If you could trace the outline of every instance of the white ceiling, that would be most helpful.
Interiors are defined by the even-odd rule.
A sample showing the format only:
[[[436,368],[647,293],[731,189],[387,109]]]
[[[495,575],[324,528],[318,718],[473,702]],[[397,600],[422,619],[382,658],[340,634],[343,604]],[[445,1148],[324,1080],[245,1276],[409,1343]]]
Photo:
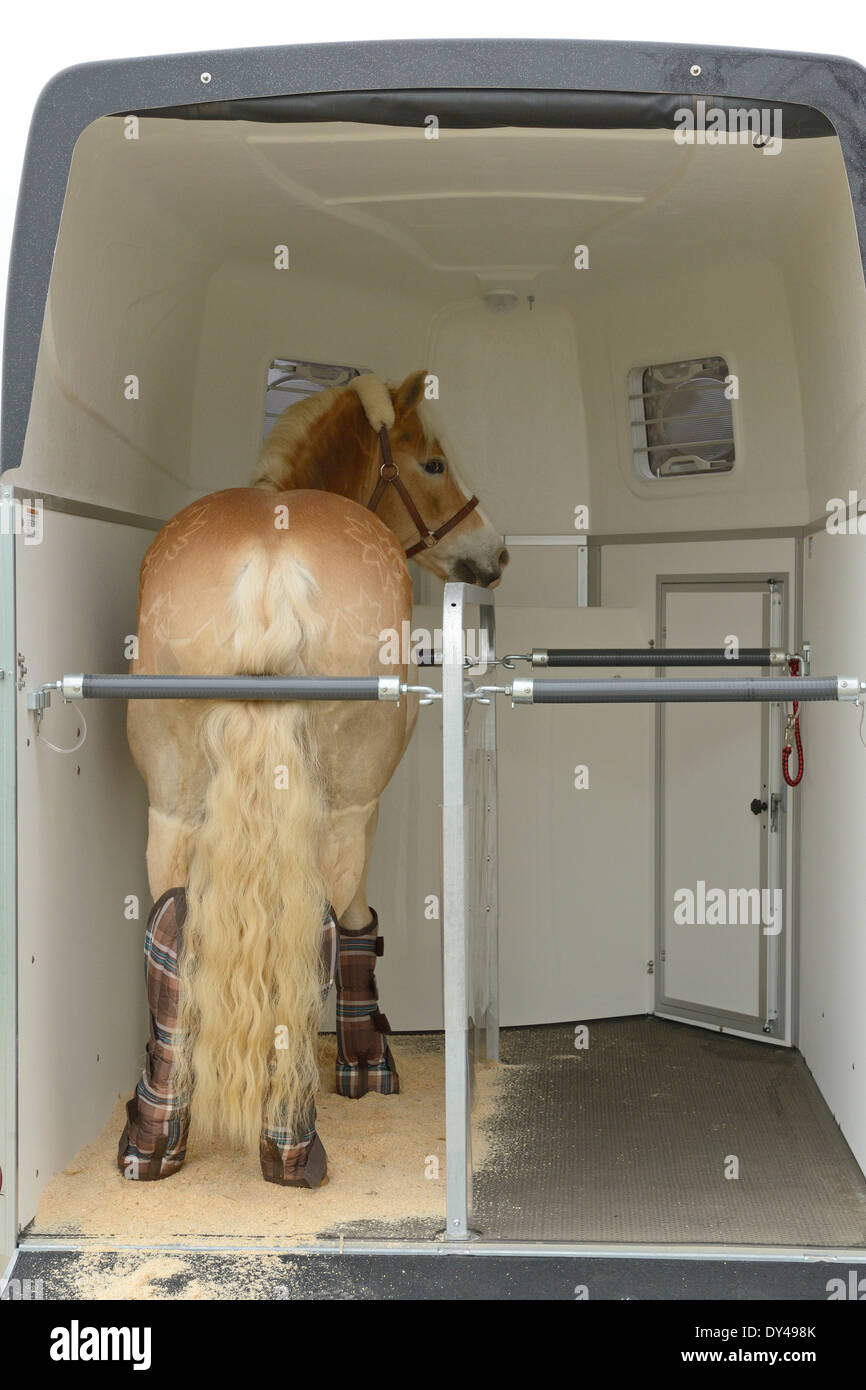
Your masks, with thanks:
[[[116,117],[97,122],[117,164],[117,178],[132,177],[131,194],[162,202],[206,242],[209,259],[261,256],[262,246],[290,242],[294,267],[398,289],[407,284],[447,299],[476,290],[477,278],[525,281],[541,275],[558,277],[560,295],[592,293],[593,285],[572,272],[574,245],[588,243],[596,287],[607,278],[664,273],[664,268],[746,253],[784,261],[802,230],[803,220],[820,208],[821,190],[839,173],[841,154],[836,138],[785,141],[780,153],[770,156],[749,145],[682,146],[669,131],[441,130],[437,141],[426,139],[423,130],[348,124],[270,125],[247,122],[204,122],[142,118],[139,142],[119,140]]]

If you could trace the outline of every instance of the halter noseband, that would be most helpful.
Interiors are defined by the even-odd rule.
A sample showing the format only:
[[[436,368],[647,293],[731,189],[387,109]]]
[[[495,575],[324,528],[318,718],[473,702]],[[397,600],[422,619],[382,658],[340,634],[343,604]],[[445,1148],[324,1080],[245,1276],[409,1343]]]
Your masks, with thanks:
[[[418,532],[421,539],[414,545],[406,549],[407,558],[432,547],[478,506],[480,500],[474,495],[447,521],[432,533],[427,527],[400,477],[399,469],[393,459],[387,430],[384,426],[379,432],[380,449],[383,460],[379,472],[379,478],[366,508],[375,512],[389,485],[395,489]]]

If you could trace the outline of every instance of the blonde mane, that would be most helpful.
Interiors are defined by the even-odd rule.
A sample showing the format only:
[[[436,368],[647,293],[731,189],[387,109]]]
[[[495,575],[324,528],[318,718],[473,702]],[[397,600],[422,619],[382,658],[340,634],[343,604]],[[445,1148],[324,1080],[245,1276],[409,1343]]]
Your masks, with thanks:
[[[309,443],[316,424],[348,402],[350,396],[359,399],[370,426],[377,432],[384,426],[389,429],[394,423],[394,409],[391,390],[377,377],[369,373],[363,374],[344,386],[327,388],[288,407],[279,418],[263,444],[250,485],[254,487],[282,490],[309,484],[310,479],[304,475],[304,464],[309,464]]]

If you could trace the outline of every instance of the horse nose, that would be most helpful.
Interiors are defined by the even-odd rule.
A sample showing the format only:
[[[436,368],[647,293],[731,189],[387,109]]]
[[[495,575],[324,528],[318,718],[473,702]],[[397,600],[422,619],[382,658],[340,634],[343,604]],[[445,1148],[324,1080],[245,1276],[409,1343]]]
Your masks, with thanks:
[[[499,582],[504,568],[508,563],[510,558],[507,549],[503,548],[499,554],[492,560],[471,559],[466,562],[466,568],[470,571],[471,577],[470,582],[482,587],[491,587]]]
[[[486,587],[491,587],[498,583],[505,567],[509,562],[510,557],[507,548],[503,548],[492,564],[483,571],[483,577],[478,581]]]

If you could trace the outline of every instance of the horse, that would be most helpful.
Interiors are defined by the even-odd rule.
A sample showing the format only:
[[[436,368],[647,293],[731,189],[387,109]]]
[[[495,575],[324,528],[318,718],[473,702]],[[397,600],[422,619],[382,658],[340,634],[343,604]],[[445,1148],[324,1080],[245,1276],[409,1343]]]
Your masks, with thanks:
[[[366,882],[381,795],[406,749],[417,718],[417,696],[399,702],[129,701],[128,742],[148,795],[147,871],[154,903],[145,934],[145,971],[151,1024],[146,1060],[118,1147],[118,1168],[130,1180],[171,1177],[184,1162],[192,1102],[201,1134],[258,1147],[264,1179],[281,1185],[315,1187],[325,1179],[328,1163],[315,1127],[316,1041],[323,999],[333,981],[337,986],[337,1092],[349,1097],[399,1091],[399,1078],[377,996],[374,965],[383,948],[376,914],[367,904]],[[249,486],[212,493],[185,507],[162,528],[146,552],[140,574],[136,674],[409,675],[409,653],[384,660],[383,633],[408,631],[412,601],[408,557],[440,578],[497,584],[508,557],[500,535],[464,486],[427,417],[423,370],[394,388],[369,373],[288,407],[266,439]]]

